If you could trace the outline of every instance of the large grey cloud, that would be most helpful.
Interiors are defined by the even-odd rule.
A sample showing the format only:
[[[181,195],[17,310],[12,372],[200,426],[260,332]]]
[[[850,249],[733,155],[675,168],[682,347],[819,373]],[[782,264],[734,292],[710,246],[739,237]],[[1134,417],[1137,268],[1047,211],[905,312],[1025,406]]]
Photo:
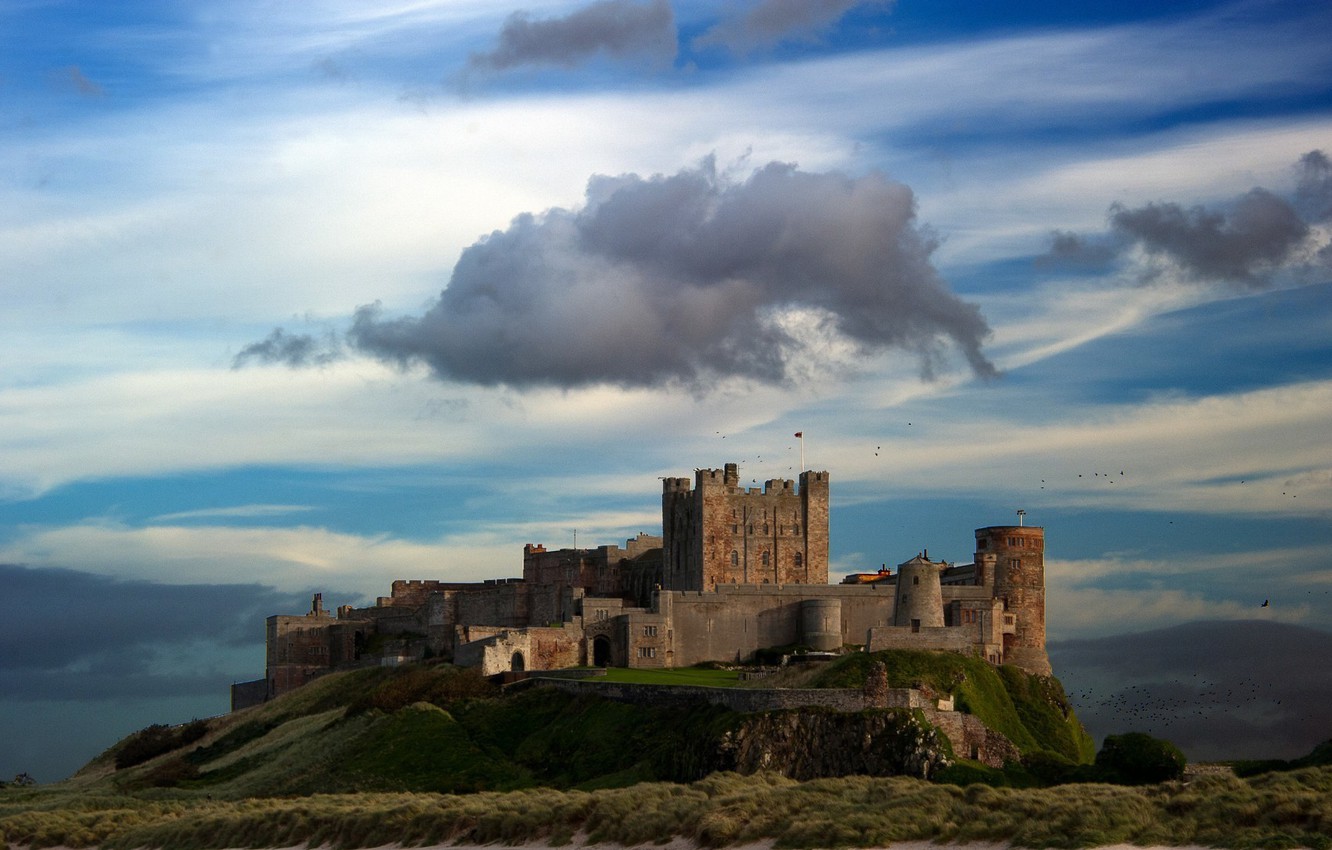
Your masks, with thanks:
[[[936,241],[915,223],[913,191],[877,173],[855,178],[837,173],[811,173],[773,162],[739,183],[722,178],[710,161],[670,176],[597,176],[589,182],[584,207],[524,215],[465,249],[438,301],[421,316],[388,319],[375,306],[359,309],[347,338],[358,350],[397,364],[424,362],[440,377],[488,385],[571,387],[604,383],[623,386],[702,385],[727,376],[778,384],[790,380],[795,359],[809,353],[809,334],[849,342],[868,354],[896,348],[917,356],[927,376],[939,365],[951,342],[978,376],[997,374],[980,349],[990,330],[977,307],[956,297],[929,262]],[[783,318],[800,309],[814,327],[792,328]]]
[[[1137,730],[1174,741],[1194,760],[1246,758],[1290,758],[1305,754],[1317,744],[1332,737],[1332,669],[1321,661],[1332,656],[1332,633],[1299,626],[1263,621],[1215,621],[1191,623],[1159,630],[1099,638],[1052,642],[1049,650],[1055,673],[1066,687],[1080,718],[1099,743],[1105,735]]]
[[[1295,196],[1295,204],[1307,221],[1314,222],[1322,222],[1332,219],[1332,162],[1322,150],[1315,150],[1307,153],[1302,157],[1297,165],[1298,181]]]
[[[534,19],[525,11],[515,12],[506,19],[499,34],[497,46],[489,52],[472,54],[467,65],[470,70],[502,71],[527,65],[573,68],[599,55],[621,60],[643,60],[668,65],[677,53],[677,40],[673,9],[668,0],[599,0],[560,18]]]
[[[1088,236],[1055,230],[1048,253],[1037,259],[1039,264],[1102,267],[1125,257],[1133,248],[1142,251],[1152,264],[1143,279],[1157,280],[1169,269],[1192,281],[1260,289],[1271,285],[1277,273],[1327,265],[1332,245],[1317,247],[1313,225],[1332,217],[1332,166],[1321,150],[1305,154],[1297,165],[1297,186],[1288,198],[1258,186],[1224,205],[1209,207],[1198,205],[1187,207],[1171,200],[1131,208],[1117,203],[1109,207],[1109,231]]]
[[[143,581],[124,581],[74,570],[0,565],[0,587],[4,587],[5,615],[0,618],[0,691],[7,699],[72,699],[193,693],[203,688],[225,688],[228,678],[252,678],[262,674],[265,617],[277,613],[298,613],[309,608],[309,595],[284,593],[259,585],[165,584]],[[198,668],[188,673],[154,668],[159,652],[177,656],[184,647],[210,646],[221,648],[255,646],[254,670],[209,672],[201,649]]]
[[[784,0],[760,0],[746,10],[722,20],[693,41],[694,48],[723,47],[735,53],[744,54],[771,47],[786,41],[807,41],[816,39],[845,16],[852,9],[862,6],[888,6],[892,3],[885,0]]]
[[[1153,203],[1132,210],[1116,204],[1111,210],[1110,220],[1113,229],[1151,254],[1171,260],[1191,278],[1205,281],[1216,280],[1255,286],[1265,285],[1273,271],[1284,265],[1309,235],[1309,228],[1289,202],[1262,188],[1255,188],[1236,200],[1228,211],[1211,210],[1198,206],[1186,209],[1175,203]]]

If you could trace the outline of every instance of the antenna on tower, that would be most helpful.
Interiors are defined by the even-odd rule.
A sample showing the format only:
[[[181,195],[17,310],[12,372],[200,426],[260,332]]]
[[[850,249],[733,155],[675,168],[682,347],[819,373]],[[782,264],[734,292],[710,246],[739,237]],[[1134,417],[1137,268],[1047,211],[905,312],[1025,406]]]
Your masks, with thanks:
[[[1018,509],[1016,513],[1018,518],[1019,527],[1022,527],[1024,523],[1024,518],[1026,514],[1026,511],[1022,509]]]

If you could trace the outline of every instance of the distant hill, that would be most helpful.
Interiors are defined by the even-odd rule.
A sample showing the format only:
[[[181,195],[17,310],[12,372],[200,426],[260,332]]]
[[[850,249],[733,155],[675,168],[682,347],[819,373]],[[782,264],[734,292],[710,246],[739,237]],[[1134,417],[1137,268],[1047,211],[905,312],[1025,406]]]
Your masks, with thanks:
[[[172,729],[153,727],[126,738],[81,770],[71,781],[121,792],[157,788],[190,790],[226,798],[359,791],[475,792],[544,786],[587,789],[623,786],[650,780],[692,781],[718,770],[780,769],[797,778],[855,773],[919,775],[924,765],[958,761],[945,738],[911,712],[881,710],[856,713],[798,710],[742,714],[713,705],[667,706],[637,705],[534,688],[508,694],[470,670],[443,665],[413,665],[400,668],[375,668],[332,674],[272,702],[233,714]],[[1023,753],[1047,752],[1071,763],[1088,762],[1095,753],[1056,681],[959,655],[897,651],[849,656],[782,684],[820,688],[862,686],[873,661],[885,661],[892,687],[920,687],[937,694],[955,694],[959,707],[1006,737]],[[852,742],[874,739],[871,750],[852,758]]]
[[[1194,761],[1298,758],[1332,734],[1332,668],[1324,660],[1332,657],[1332,632],[1284,623],[1250,620],[1244,621],[1202,621],[1133,634],[1050,642],[1048,653],[1080,718],[1099,743],[1106,734],[1137,730],[1173,741]]]

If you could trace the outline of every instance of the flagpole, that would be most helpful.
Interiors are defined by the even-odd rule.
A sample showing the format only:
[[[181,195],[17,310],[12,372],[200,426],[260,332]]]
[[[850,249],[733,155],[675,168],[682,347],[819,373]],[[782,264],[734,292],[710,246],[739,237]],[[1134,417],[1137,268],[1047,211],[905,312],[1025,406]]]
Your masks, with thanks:
[[[805,472],[805,463],[804,442],[803,431],[799,431],[793,435],[800,440],[800,463],[799,472]]]

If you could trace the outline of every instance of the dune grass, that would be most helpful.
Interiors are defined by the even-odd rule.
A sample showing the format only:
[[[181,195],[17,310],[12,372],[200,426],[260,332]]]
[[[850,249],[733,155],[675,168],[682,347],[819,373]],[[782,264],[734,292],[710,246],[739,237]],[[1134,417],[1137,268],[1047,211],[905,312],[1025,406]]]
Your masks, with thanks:
[[[1114,844],[1182,846],[1192,844],[1239,850],[1332,847],[1332,767],[1318,767],[1254,778],[1208,777],[1191,782],[1135,787],[1088,784],[1021,790],[976,785],[962,788],[903,778],[849,777],[798,783],[774,774],[717,774],[691,784],[647,783],[594,793],[544,788],[474,794],[372,793],[230,800],[79,795],[57,788],[0,794],[0,841],[37,848],[54,846],[119,848],[168,847],[183,850],[328,844],[336,848],[380,847],[386,844],[570,842],[575,836],[629,846],[685,837],[711,848],[771,838],[779,848],[869,847],[910,840],[1010,842],[1030,848],[1078,848]]]

